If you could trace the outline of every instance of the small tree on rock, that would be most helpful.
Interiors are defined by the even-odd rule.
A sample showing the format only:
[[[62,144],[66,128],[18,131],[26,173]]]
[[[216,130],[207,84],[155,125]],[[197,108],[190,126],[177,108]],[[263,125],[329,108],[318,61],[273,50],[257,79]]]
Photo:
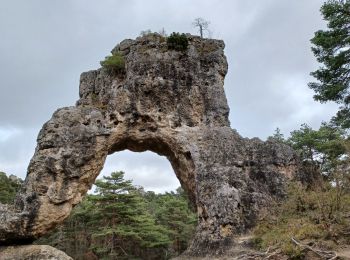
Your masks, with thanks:
[[[205,31],[209,32],[209,26],[210,22],[205,20],[205,19],[199,17],[194,20],[193,25],[194,27],[198,27],[198,28],[201,38],[203,38],[203,35]]]

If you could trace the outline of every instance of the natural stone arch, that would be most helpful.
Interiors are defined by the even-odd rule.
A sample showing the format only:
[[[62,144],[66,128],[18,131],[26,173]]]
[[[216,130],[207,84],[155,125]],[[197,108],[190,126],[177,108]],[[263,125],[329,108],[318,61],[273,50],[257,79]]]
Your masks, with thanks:
[[[113,73],[103,68],[81,74],[79,97],[76,106],[59,109],[43,127],[39,134],[37,148],[28,168],[28,172],[23,189],[18,195],[14,209],[0,205],[0,243],[25,243],[44,234],[66,218],[74,205],[80,202],[100,172],[107,155],[122,150],[141,151],[150,150],[165,156],[169,159],[182,186],[189,194],[192,202],[197,206],[198,222],[195,238],[187,251],[189,255],[225,254],[234,241],[235,235],[245,231],[254,225],[260,209],[268,203],[272,197],[283,195],[285,182],[298,172],[297,158],[291,148],[272,142],[263,142],[258,139],[245,139],[229,127],[228,115],[229,111],[223,87],[224,78],[227,71],[227,62],[223,53],[224,43],[218,40],[203,39],[188,35],[189,45],[187,52],[168,50],[163,36],[151,34],[134,40],[125,40],[113,50],[123,54],[126,63],[124,72]]]

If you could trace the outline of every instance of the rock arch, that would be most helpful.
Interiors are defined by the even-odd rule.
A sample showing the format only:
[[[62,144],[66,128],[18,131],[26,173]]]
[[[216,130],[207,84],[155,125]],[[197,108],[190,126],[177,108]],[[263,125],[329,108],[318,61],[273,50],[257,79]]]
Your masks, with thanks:
[[[10,244],[25,243],[45,233],[66,218],[74,205],[80,202],[100,172],[107,155],[121,150],[142,151],[149,150],[165,156],[169,159],[181,184],[197,207],[199,222],[194,240],[188,250],[188,255],[204,255],[222,253],[233,243],[235,234],[243,232],[253,226],[260,209],[274,196],[283,196],[284,184],[298,172],[297,156],[288,147],[271,142],[263,142],[258,139],[245,139],[229,126],[228,116],[229,112],[223,86],[227,68],[223,41],[204,39],[188,35],[189,45],[187,52],[168,50],[163,36],[152,34],[132,40],[124,40],[114,50],[123,54],[126,63],[125,72],[113,73],[103,68],[83,73],[80,80],[80,97],[75,106],[58,109],[39,132],[37,148],[28,168],[28,172],[23,189],[17,196],[15,207],[11,208],[0,205],[0,242]]]

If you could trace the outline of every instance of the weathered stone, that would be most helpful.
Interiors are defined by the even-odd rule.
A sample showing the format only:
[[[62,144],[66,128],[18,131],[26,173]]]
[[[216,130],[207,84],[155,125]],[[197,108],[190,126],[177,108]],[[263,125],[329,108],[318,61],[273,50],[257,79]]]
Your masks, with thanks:
[[[231,129],[228,119],[229,110],[223,86],[227,68],[223,41],[204,39],[189,35],[189,49],[184,52],[168,50],[164,38],[155,34],[125,41],[115,48],[124,52],[125,72],[115,73],[103,68],[83,73],[80,80],[80,98],[75,106],[57,110],[39,133],[37,148],[28,168],[28,172],[23,189],[18,195],[14,210],[0,207],[0,242],[10,244],[37,238],[63,221],[91,187],[102,168],[107,155],[127,149],[137,152],[150,150],[168,158],[181,184],[198,210],[198,225],[195,236],[186,254],[196,256],[224,254],[234,241],[234,236],[243,232],[254,226],[260,209],[268,204],[272,198],[284,196],[286,182],[298,173],[298,161],[294,152],[287,146],[269,141],[263,142],[256,138],[250,140],[242,138],[236,131]]]
[[[25,245],[23,246],[18,246],[0,247],[0,259],[3,260],[59,260],[74,260],[63,252],[50,246],[46,245]]]

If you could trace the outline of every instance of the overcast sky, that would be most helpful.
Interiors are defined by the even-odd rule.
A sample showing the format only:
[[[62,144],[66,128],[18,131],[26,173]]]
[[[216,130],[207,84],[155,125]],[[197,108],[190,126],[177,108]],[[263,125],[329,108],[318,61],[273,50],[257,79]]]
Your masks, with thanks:
[[[229,69],[225,82],[225,89],[230,108],[231,127],[237,129],[242,136],[267,138],[278,126],[285,135],[306,123],[316,128],[323,121],[327,121],[335,112],[335,104],[319,104],[312,100],[313,93],[306,84],[313,79],[308,74],[319,66],[312,54],[310,40],[316,30],[326,28],[319,11],[323,1],[319,0],[190,0],[105,0],[101,1],[73,0],[0,0],[0,91],[0,171],[25,177],[27,165],[34,152],[37,134],[42,126],[57,108],[74,105],[78,97],[79,77],[81,72],[98,68],[100,62],[117,43],[126,38],[136,38],[142,30],[160,31],[163,27],[168,33],[175,31],[197,33],[192,24],[193,18],[202,17],[211,22],[210,28],[213,32],[213,38],[223,39],[226,44],[225,52],[228,59]],[[122,170],[126,172],[126,177],[134,180],[135,184],[142,185],[148,190],[162,191],[175,189],[179,184],[168,161],[164,158],[150,152],[138,154],[125,151],[108,157],[102,174],[107,174],[115,170]]]

